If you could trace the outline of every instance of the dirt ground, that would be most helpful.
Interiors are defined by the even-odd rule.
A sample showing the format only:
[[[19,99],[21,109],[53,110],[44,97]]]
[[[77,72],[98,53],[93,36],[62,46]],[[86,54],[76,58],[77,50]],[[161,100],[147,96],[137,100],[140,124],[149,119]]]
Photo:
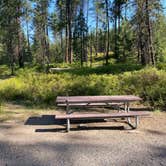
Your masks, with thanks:
[[[61,113],[53,110],[40,110],[26,109],[21,106],[6,105],[3,112],[0,115],[0,166],[126,166],[130,165],[135,166],[166,166],[166,112],[154,112],[150,118],[141,118],[138,130],[131,130],[129,126],[120,120],[121,121],[109,121],[111,122],[98,121],[87,123],[80,127],[77,123],[72,124],[72,130],[69,134],[64,131],[65,126],[65,122],[61,121],[55,121],[54,114]]]

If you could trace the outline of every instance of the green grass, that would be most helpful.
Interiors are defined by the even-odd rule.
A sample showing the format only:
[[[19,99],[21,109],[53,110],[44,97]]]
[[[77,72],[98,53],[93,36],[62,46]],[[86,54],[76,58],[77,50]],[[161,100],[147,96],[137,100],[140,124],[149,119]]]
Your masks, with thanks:
[[[157,108],[153,111],[156,113],[160,113],[161,111],[162,110],[158,108],[157,110]]]
[[[54,115],[55,113],[55,109],[50,109],[46,108],[48,109],[30,108],[25,106],[14,104],[9,103],[5,103],[3,106],[3,110],[0,113],[0,122],[13,121],[21,122],[25,122],[28,118],[33,116],[34,117],[43,115],[48,114]]]

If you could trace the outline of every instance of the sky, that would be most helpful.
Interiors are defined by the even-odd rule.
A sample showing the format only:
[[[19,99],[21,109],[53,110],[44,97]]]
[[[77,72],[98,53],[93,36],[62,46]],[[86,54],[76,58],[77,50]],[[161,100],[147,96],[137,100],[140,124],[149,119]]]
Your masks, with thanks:
[[[92,16],[92,12],[89,11],[88,26],[90,28],[94,28],[95,26],[95,20],[93,14]],[[50,4],[49,11],[49,13],[53,13],[55,9],[55,1],[54,3],[55,0]],[[166,16],[166,0],[161,0],[161,2],[163,6],[163,10]],[[51,30],[49,34],[51,42],[54,42],[54,38],[52,33]],[[92,8],[93,6],[92,2],[91,4],[92,1],[90,1],[89,8]],[[32,29],[31,31],[31,35],[33,36],[33,32],[34,33]],[[26,28],[24,27],[25,32],[26,32]]]
[[[95,25],[95,21],[93,17],[91,12],[89,12],[89,18],[88,25],[89,23],[88,27],[94,27]],[[54,1],[56,0],[53,0],[51,4],[50,3],[49,11],[50,13],[54,12],[55,8],[55,4],[54,6],[55,2]],[[163,6],[163,10],[166,16],[166,0],[161,0],[161,2]],[[92,1],[90,0],[89,3],[90,1],[89,8],[92,8],[93,6],[92,2],[91,4]]]

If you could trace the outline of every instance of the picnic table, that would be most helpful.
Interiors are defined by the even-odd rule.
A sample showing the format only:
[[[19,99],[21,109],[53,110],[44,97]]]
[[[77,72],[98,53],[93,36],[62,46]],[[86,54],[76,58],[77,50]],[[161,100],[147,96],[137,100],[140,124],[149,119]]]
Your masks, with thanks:
[[[58,119],[66,119],[67,121],[67,131],[70,131],[70,120],[73,119],[95,119],[114,118],[120,118],[124,117],[128,119],[127,120],[128,124],[134,128],[137,128],[138,124],[139,116],[148,116],[149,114],[149,112],[143,111],[138,111],[136,112],[130,111],[130,103],[132,102],[139,101],[143,100],[140,97],[132,95],[120,95],[116,96],[58,96],[56,100],[57,106],[61,106],[66,107],[66,115],[55,115],[55,118]],[[94,114],[96,113],[80,114],[72,114],[69,110],[73,107],[89,107],[98,106],[96,107],[105,106],[103,107],[112,106],[117,106],[117,108],[120,108],[120,106],[123,105],[123,112],[119,111],[121,110],[119,109],[118,113],[102,113]],[[135,125],[131,124],[130,117],[134,117],[135,119]]]

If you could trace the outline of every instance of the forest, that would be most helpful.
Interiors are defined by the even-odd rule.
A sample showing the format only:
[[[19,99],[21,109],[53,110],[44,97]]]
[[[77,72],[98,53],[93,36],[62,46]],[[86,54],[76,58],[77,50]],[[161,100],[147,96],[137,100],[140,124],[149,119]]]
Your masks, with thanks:
[[[0,100],[4,101],[22,101],[27,104],[46,104],[53,105],[57,95],[104,95],[133,94],[138,95],[144,99],[144,103],[157,108],[166,107],[166,17],[164,5],[164,1],[158,0],[1,0],[0,5]],[[63,70],[57,71],[57,67]]]

